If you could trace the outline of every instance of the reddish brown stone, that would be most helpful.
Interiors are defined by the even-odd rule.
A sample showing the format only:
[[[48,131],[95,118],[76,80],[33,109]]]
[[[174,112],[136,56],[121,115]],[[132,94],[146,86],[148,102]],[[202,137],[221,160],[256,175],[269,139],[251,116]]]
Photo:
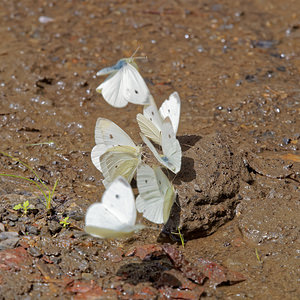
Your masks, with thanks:
[[[149,244],[147,245],[143,245],[137,246],[132,249],[125,254],[125,256],[136,256],[143,260],[152,256],[158,255],[162,255],[164,253],[162,248],[160,245],[154,244]]]
[[[121,261],[122,259],[123,252],[121,248],[115,248],[117,249],[113,249],[109,251],[106,251],[103,256],[110,261],[116,263]]]
[[[25,268],[32,264],[32,259],[24,248],[20,247],[13,249],[9,249],[1,251],[0,252],[0,269],[5,270],[12,270],[10,269],[19,270]]]

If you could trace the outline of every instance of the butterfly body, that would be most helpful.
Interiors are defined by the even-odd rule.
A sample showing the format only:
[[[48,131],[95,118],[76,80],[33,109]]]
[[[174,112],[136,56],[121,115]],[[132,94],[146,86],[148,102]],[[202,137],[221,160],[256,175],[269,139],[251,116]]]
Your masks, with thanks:
[[[120,59],[116,64],[110,67],[108,67],[104,68],[97,72],[96,76],[101,76],[109,74],[116,72],[122,68],[124,66],[129,63],[133,64],[132,59]],[[136,65],[134,62],[134,66],[136,67]]]

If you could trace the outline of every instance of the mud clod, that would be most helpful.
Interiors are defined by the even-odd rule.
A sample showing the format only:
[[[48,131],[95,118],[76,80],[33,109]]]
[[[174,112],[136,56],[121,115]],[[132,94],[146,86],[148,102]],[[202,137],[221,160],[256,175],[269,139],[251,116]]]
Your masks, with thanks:
[[[186,238],[195,238],[208,235],[214,232],[221,226],[233,218],[235,214],[235,209],[240,200],[239,195],[240,181],[251,182],[251,177],[243,162],[242,158],[230,145],[230,140],[223,134],[215,134],[210,136],[200,137],[194,136],[181,138],[181,142],[183,146],[183,164],[181,172],[177,175],[174,181],[178,194],[178,201],[173,207],[170,218],[164,229],[165,232],[177,232],[178,226]]]

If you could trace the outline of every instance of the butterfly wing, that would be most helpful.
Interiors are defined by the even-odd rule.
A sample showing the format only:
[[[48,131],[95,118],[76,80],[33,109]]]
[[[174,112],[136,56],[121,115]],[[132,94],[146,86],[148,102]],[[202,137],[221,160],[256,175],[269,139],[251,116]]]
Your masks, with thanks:
[[[151,105],[144,106],[143,113],[144,116],[153,123],[158,130],[161,131],[162,125],[163,120],[159,112],[155,103],[154,101]]]
[[[176,192],[175,192],[173,187],[169,187],[171,188],[168,188],[166,193],[165,196],[164,201],[163,214],[164,224],[166,224],[170,216],[170,214],[171,210],[176,198]]]
[[[152,121],[148,119],[143,115],[142,114],[138,114],[137,117],[137,121],[139,126],[142,133],[153,141],[157,144],[161,144],[161,134],[160,130],[156,127]]]
[[[124,90],[124,81],[123,72],[124,74],[123,68],[115,72],[114,72],[101,83],[96,89],[97,92],[102,94],[105,101],[109,103],[110,105],[114,107],[119,108],[125,107],[128,103],[129,102],[125,99]]]
[[[161,195],[163,195],[163,222],[165,225],[169,218],[171,209],[175,200],[176,196],[176,194],[173,186],[167,177],[163,172],[160,167],[155,167],[154,170],[157,180]]]
[[[141,161],[141,156],[140,149],[136,147],[122,146],[116,146],[107,150],[100,158],[100,165],[104,178],[103,184],[107,187],[116,178],[119,176],[123,176],[129,183],[134,176],[137,168]]]
[[[151,151],[157,160],[163,165],[168,168],[168,167],[165,162],[162,158],[162,157],[158,152],[154,146],[148,138],[142,133],[140,133],[140,135],[143,141]]]
[[[126,232],[130,230],[130,226],[127,226],[121,223],[117,217],[113,214],[101,203],[94,203],[88,208],[85,219],[85,231],[93,236],[102,238],[115,237],[123,236],[123,232]]]
[[[102,203],[95,203],[88,208],[85,220],[85,231],[93,235],[101,238],[118,237],[122,237],[128,235],[134,231],[142,227],[138,225],[135,225],[136,217],[136,210],[134,200],[134,196],[131,188],[127,181],[123,177],[118,177],[108,188],[104,193],[102,199]]]
[[[144,80],[137,70],[132,64],[128,63],[124,65],[120,71],[122,71],[122,84],[123,91],[122,89],[121,93],[124,97],[125,100],[129,102],[134,104],[145,105],[150,104],[150,93],[148,88]]]
[[[169,117],[168,117],[163,121],[162,132],[162,145],[163,155],[162,159],[166,164],[168,168],[176,174],[180,171],[181,167],[182,150],[179,142],[176,138],[176,133],[175,135],[174,130],[171,121]]]
[[[91,152],[91,158],[92,162],[99,171],[102,172],[102,170],[100,164],[100,156],[104,154],[107,150],[109,148],[103,144],[99,144],[94,146]]]
[[[117,125],[113,122],[107,119],[103,118],[98,118],[96,123],[95,130],[95,143],[98,144],[102,144],[106,146],[109,148],[114,146],[123,145],[127,146],[136,147],[134,143],[130,137]]]
[[[130,185],[123,177],[119,176],[113,181],[103,195],[102,200],[103,205],[113,214],[118,218],[121,223],[131,226],[135,225],[136,217],[136,211],[134,195],[132,189]]]
[[[161,135],[162,121],[163,121],[154,101],[152,95],[150,99],[152,104],[145,106],[144,105],[143,114],[138,114],[137,116],[137,120],[141,131],[145,136],[149,138],[157,144],[161,144]]]
[[[156,175],[154,170],[149,166],[145,164],[141,164],[138,168],[137,173],[137,184],[139,192],[139,195],[136,200],[136,206],[138,211],[142,213],[144,217],[152,222],[159,224],[164,223],[164,217],[163,213],[164,207],[164,200],[163,195],[159,186],[159,182]]]
[[[181,161],[182,153],[181,148],[179,142],[176,138],[171,121],[168,116],[163,122],[162,131],[162,145],[163,155],[159,154],[154,146],[146,136],[142,133],[140,134],[144,142],[149,148],[152,152],[156,159],[163,165],[170,170],[176,174],[180,171],[181,167]]]
[[[163,120],[167,117],[169,117],[171,121],[175,134],[177,133],[179,124],[180,117],[181,103],[179,95],[176,91],[170,95],[169,99],[165,100],[162,104],[159,110],[159,112]]]

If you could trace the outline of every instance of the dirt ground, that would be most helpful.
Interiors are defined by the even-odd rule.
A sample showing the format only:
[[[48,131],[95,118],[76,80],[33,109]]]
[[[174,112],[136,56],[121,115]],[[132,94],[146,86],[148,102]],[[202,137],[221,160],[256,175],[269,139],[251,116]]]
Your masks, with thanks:
[[[27,181],[11,177],[0,176],[0,299],[196,299],[200,297],[210,299],[300,299],[300,293],[300,92],[300,2],[296,0],[280,1],[275,0],[173,1],[81,1],[1,0],[0,5],[0,29],[2,40],[0,47],[0,150],[30,165],[50,190],[58,180],[51,211],[47,212],[41,192]],[[193,155],[194,165],[183,159],[182,171],[174,181],[182,211],[198,215],[197,223],[189,214],[181,225],[186,240],[184,247],[179,243],[172,245],[184,254],[185,259],[196,265],[203,259],[218,263],[231,272],[242,274],[245,280],[218,284],[208,281],[197,290],[195,280],[187,279],[192,286],[167,281],[158,282],[154,275],[174,267],[167,257],[151,258],[146,261],[125,254],[133,247],[151,244],[162,245],[169,241],[171,229],[161,232],[161,226],[151,227],[123,240],[101,240],[86,235],[83,230],[85,212],[89,205],[100,200],[103,192],[102,176],[91,162],[90,153],[94,143],[94,127],[98,117],[108,118],[124,129],[136,143],[142,143],[135,117],[143,108],[130,104],[122,109],[110,107],[94,89],[104,80],[95,75],[101,68],[113,65],[121,58],[130,56],[139,47],[138,56],[147,56],[148,60],[139,62],[140,71],[159,106],[174,90],[181,96],[182,108],[178,135],[186,157]],[[37,180],[35,175],[19,163],[1,154],[0,172]],[[26,214],[13,210],[13,206],[28,200],[32,209]],[[199,147],[185,145],[183,141],[190,135],[199,137]],[[65,217],[69,217],[67,227],[60,223]],[[175,264],[176,272],[185,273]]]

